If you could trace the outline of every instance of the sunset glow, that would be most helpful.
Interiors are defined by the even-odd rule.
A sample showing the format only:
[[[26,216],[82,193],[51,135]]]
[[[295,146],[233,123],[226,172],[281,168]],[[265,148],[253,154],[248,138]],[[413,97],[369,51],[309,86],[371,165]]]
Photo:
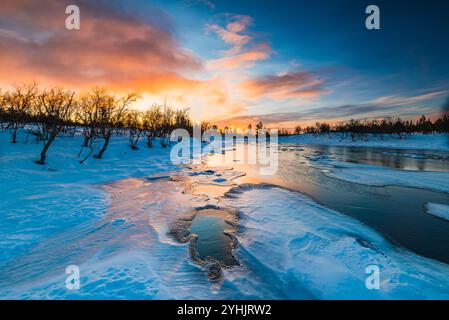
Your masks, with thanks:
[[[317,121],[332,121],[392,116],[411,117],[438,112],[449,92],[448,77],[447,42],[436,51],[432,49],[442,41],[437,30],[427,39],[426,24],[416,26],[415,36],[401,32],[409,27],[396,25],[394,30],[389,30],[400,7],[387,1],[384,5],[383,29],[376,33],[365,30],[363,4],[329,4],[322,10],[323,4],[291,4],[281,8],[272,0],[252,7],[244,1],[129,1],[125,3],[118,1],[17,1],[3,1],[0,13],[0,86],[6,88],[36,80],[42,86],[64,86],[81,91],[100,86],[117,93],[138,92],[142,98],[137,105],[139,109],[166,102],[176,108],[189,108],[194,120],[244,127],[259,120],[272,127],[292,128],[298,123],[305,124]],[[81,30],[68,30],[64,27],[65,7],[75,3],[81,11]],[[412,4],[406,13],[412,21],[419,12],[424,17],[420,21],[431,19],[447,25],[442,16],[428,15]],[[426,39],[417,45],[416,37]],[[316,14],[313,21],[307,12]]]

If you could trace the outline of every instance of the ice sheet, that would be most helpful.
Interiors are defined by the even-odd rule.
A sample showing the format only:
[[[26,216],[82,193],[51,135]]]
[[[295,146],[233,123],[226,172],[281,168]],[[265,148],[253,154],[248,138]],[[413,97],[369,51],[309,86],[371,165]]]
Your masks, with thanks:
[[[399,186],[419,188],[435,191],[449,193],[449,172],[443,172],[406,171],[397,169],[393,169],[381,166],[332,161],[323,157],[323,158],[313,162],[312,165],[322,169],[325,174],[330,177],[354,183],[373,186],[386,186],[390,185]]]

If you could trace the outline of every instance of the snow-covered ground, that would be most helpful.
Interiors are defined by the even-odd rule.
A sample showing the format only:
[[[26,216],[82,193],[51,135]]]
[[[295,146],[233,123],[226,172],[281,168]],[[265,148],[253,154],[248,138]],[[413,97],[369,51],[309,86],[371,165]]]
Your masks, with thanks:
[[[428,213],[435,216],[449,221],[449,206],[444,204],[430,203],[429,203],[426,205],[426,209]]]
[[[18,143],[11,145],[9,131],[2,131],[0,135],[0,195],[1,199],[0,218],[0,232],[2,236],[0,242],[0,266],[11,257],[19,255],[32,246],[53,234],[59,232],[90,219],[97,219],[103,215],[108,206],[108,194],[97,186],[101,184],[131,177],[141,177],[179,169],[172,165],[168,156],[169,150],[158,147],[151,149],[142,146],[138,151],[132,151],[128,146],[127,137],[114,137],[102,160],[89,159],[82,165],[77,157],[82,141],[80,136],[71,138],[67,137],[57,139],[51,147],[47,155],[47,164],[42,166],[32,162],[40,157],[41,144],[23,143],[26,138],[25,132],[19,132]]]
[[[418,150],[449,150],[449,135],[445,134],[426,135],[418,134],[406,135],[401,139],[396,135],[375,135],[371,134],[365,139],[358,138],[353,141],[350,136],[343,138],[343,134],[339,133],[331,133],[322,135],[306,134],[282,137],[279,138],[279,142],[286,143],[291,143],[309,145],[338,146],[349,146],[360,147],[383,148],[405,149]]]
[[[355,220],[319,205],[304,195],[277,187],[257,186],[237,188],[219,202],[221,206],[238,208],[240,212],[239,245],[235,252],[241,266],[225,270],[222,281],[211,283],[202,267],[191,259],[188,244],[181,244],[168,235],[170,223],[205,200],[184,192],[186,187],[184,179],[166,179],[177,172],[182,175],[185,169],[172,165],[169,158],[169,149],[147,149],[141,143],[139,151],[131,151],[125,137],[114,137],[102,160],[91,159],[80,165],[77,156],[81,142],[80,137],[58,139],[48,152],[48,165],[40,166],[32,162],[39,156],[40,145],[23,144],[24,136],[22,132],[18,144],[9,144],[9,132],[0,132],[0,234],[0,298],[73,299],[81,298],[144,299],[242,299],[260,298],[271,299],[356,298],[420,299],[424,298],[449,299],[449,265],[421,257],[393,246],[375,231]],[[72,291],[65,287],[65,267],[71,264],[79,265],[81,273],[81,289]],[[365,285],[366,267],[376,265],[380,271],[380,290],[368,290]],[[232,185],[231,176],[209,171],[197,173],[201,179],[214,178],[220,186]],[[347,167],[359,178],[366,176],[366,168]],[[444,184],[439,175],[430,175],[429,179],[445,190]],[[334,163],[318,163],[332,169]],[[144,179],[158,175],[160,179]]]

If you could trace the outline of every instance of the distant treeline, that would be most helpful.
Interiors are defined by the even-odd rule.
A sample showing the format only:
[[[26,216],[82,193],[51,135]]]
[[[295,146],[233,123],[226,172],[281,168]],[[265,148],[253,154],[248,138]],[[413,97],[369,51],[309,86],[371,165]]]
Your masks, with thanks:
[[[404,134],[415,133],[431,134],[432,133],[449,133],[449,118],[448,114],[444,114],[435,121],[431,121],[430,119],[423,115],[415,121],[409,120],[405,121],[399,118],[395,119],[388,118],[380,120],[366,120],[362,121],[358,120],[353,120],[333,125],[326,123],[316,123],[315,126],[311,126],[305,127],[302,131],[301,127],[297,127],[294,133],[297,134],[302,132],[316,134],[326,134],[332,132],[363,134],[396,134],[400,136]]]

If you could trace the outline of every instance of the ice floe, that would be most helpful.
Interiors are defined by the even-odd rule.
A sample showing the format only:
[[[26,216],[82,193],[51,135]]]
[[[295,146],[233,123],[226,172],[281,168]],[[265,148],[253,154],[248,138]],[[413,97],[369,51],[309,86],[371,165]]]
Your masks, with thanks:
[[[426,206],[427,213],[428,213],[442,219],[448,220],[449,222],[449,205],[433,203],[428,203]]]
[[[369,165],[345,162],[339,162],[326,159],[322,159],[312,162],[313,166],[322,169],[323,173],[330,177],[343,180],[348,182],[373,186],[390,186],[388,185],[420,188],[433,191],[449,193],[449,172],[436,172],[414,171],[408,171],[389,168],[383,166]]]

